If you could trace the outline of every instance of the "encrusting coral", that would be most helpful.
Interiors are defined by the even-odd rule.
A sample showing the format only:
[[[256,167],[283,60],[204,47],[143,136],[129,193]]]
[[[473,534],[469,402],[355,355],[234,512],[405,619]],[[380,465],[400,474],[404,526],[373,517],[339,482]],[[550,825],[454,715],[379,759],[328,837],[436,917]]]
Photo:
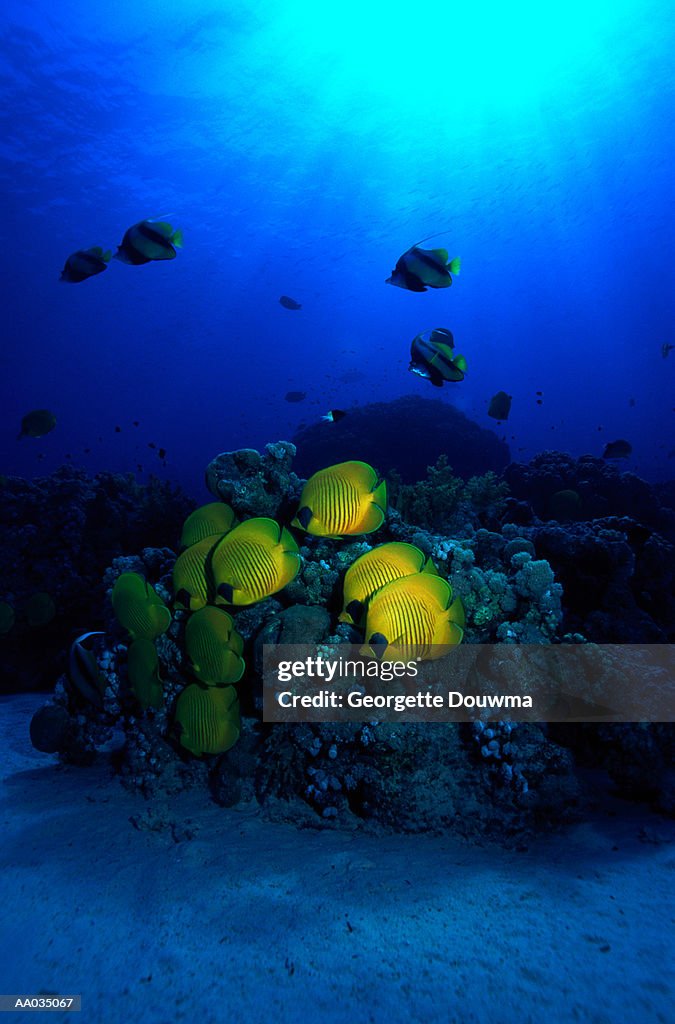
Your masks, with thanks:
[[[562,640],[562,590],[530,527],[501,522],[499,512],[507,507],[503,486],[495,479],[457,484],[446,462],[434,467],[451,508],[447,517],[427,486],[417,507],[410,496],[388,513],[381,529],[366,537],[334,539],[298,534],[300,571],[283,588],[244,608],[216,609],[212,581],[206,581],[202,611],[182,602],[176,578],[177,555],[174,550],[145,548],[138,555],[115,559],[103,580],[111,593],[125,574],[139,573],[145,594],[156,594],[158,609],[173,604],[173,614],[151,641],[157,662],[148,648],[133,655],[129,628],[144,618],[138,610],[125,618],[126,630],[108,613],[105,636],[95,638],[88,669],[101,677],[100,701],[90,700],[65,676],[59,682],[48,712],[41,711],[33,732],[72,761],[86,759],[116,738],[125,747],[121,770],[125,781],[150,793],[210,784],[218,800],[257,799],[271,817],[352,828],[367,819],[400,831],[450,827],[466,834],[515,834],[535,821],[561,822],[572,812],[579,797],[571,756],[539,726],[502,723],[459,725],[360,723],[266,726],[260,722],[262,644],[364,642],[358,621],[342,622],[344,572],[361,557],[387,543],[412,545],[420,552],[418,571],[430,557],[447,589],[460,598],[464,611],[464,643],[546,644]],[[213,492],[230,503],[233,516],[242,522],[261,516],[289,523],[297,509],[303,483],[292,471],[292,446],[281,442],[260,452],[226,453],[208,467]],[[211,509],[219,526],[232,526],[229,512]],[[198,545],[205,541],[199,529],[184,535]],[[455,530],[433,526],[436,522],[454,523]],[[197,571],[208,575],[208,557]]]

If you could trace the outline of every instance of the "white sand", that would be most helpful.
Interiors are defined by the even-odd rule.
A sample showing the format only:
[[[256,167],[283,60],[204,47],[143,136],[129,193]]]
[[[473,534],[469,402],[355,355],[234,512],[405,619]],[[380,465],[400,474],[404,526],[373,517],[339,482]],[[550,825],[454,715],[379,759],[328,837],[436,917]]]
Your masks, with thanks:
[[[68,1015],[82,1024],[257,1022],[315,1021],[528,1024],[638,1024],[673,1021],[673,935],[675,864],[675,824],[618,803],[619,816],[604,815],[555,837],[544,837],[525,853],[470,847],[451,838],[367,835],[305,830],[266,823],[256,809],[225,810],[211,803],[206,794],[183,794],[167,811],[177,833],[133,828],[129,817],[151,813],[151,804],[123,789],[105,766],[59,768],[54,757],[33,752],[28,739],[28,722],[41,697],[0,698],[1,780],[0,905],[2,909],[0,993],[81,992],[83,1013]],[[39,1017],[7,1013],[0,1020],[65,1019],[61,1012]],[[180,840],[185,827],[196,830],[195,838]]]

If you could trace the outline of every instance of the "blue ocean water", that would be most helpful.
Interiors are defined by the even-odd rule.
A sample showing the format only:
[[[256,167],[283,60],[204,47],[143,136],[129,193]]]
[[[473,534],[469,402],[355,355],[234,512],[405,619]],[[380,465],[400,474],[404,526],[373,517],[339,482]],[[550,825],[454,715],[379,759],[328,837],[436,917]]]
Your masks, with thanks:
[[[443,398],[508,439],[514,458],[525,460],[546,447],[600,455],[607,441],[626,437],[634,447],[628,466],[649,480],[672,477],[675,353],[664,360],[661,345],[675,342],[672,245],[675,234],[672,139],[674,15],[665,0],[571,3],[543,13],[542,5],[479,3],[467,11],[398,11],[390,4],[226,3],[201,0],[94,5],[77,0],[8,2],[1,16],[3,234],[2,471],[29,477],[51,471],[66,459],[92,470],[155,472],[203,497],[202,470],[215,453],[292,436],[301,421],[313,422],[329,409],[409,394]],[[126,228],[145,217],[164,217],[184,232],[184,246],[175,261],[132,267],[113,261],[105,273],[73,286],[58,281],[65,258],[77,248],[118,245]],[[417,295],[384,284],[400,254],[416,241],[437,232],[435,242],[463,260],[453,288]],[[417,332],[434,326],[450,327],[470,369],[464,381],[439,391],[407,371],[410,341]],[[16,439],[22,415],[39,406],[55,411],[58,427],[43,439]],[[514,396],[510,419],[501,428],[486,416],[490,396],[501,388]],[[303,304],[298,312],[279,305],[283,293]],[[303,403],[285,402],[288,389],[307,392]]]

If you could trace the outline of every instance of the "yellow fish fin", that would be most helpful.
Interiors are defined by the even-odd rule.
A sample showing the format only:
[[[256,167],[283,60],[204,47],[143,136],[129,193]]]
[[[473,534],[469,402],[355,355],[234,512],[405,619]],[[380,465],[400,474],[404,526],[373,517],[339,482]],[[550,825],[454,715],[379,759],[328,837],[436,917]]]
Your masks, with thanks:
[[[350,461],[343,464],[339,467],[355,486],[365,493],[370,493],[374,491],[378,483],[379,478],[372,466],[364,462],[358,461]],[[332,469],[338,467],[330,467],[329,470],[323,471],[328,473]]]
[[[387,493],[386,482],[383,478],[377,485],[373,491],[373,500],[375,504],[379,506],[382,510],[386,510],[387,504]]]
[[[456,257],[451,260],[447,267],[451,274],[457,275],[460,273],[461,261],[460,257]]]
[[[438,575],[438,569],[433,561],[430,556],[426,561],[421,571],[428,574],[434,575]]]
[[[449,606],[452,599],[452,590],[448,581],[438,575],[423,572],[411,577],[405,578],[405,585],[407,590],[418,593],[420,598],[427,597],[438,605],[441,611],[445,611]]]
[[[248,538],[263,543],[268,542],[272,545],[278,544],[282,533],[282,529],[278,522],[270,518],[264,517],[256,517],[244,521],[229,535],[234,538],[236,532],[237,539]]]
[[[454,359],[454,364],[457,369],[465,373],[467,369],[467,363],[465,358],[461,355],[457,355]]]
[[[299,555],[299,550],[298,545],[295,539],[286,527],[281,528],[280,540],[285,554]]]
[[[382,508],[377,503],[371,503],[365,511],[360,523],[359,529],[354,531],[356,533],[370,533],[380,528],[384,522],[385,514]]]
[[[463,605],[461,599],[457,596],[448,609],[449,616],[448,614],[449,621],[458,625],[463,631],[465,624],[465,614]]]
[[[281,589],[290,583],[298,573],[302,562],[301,557],[297,551],[293,552],[284,550],[281,556],[281,561],[279,579],[279,589]]]

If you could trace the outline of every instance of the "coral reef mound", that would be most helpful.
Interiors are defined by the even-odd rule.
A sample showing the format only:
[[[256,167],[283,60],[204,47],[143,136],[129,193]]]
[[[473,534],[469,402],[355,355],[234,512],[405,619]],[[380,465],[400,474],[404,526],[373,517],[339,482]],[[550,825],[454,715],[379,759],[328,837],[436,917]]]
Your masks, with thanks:
[[[299,431],[292,440],[297,450],[293,468],[301,476],[307,476],[328,465],[356,458],[375,466],[382,475],[395,470],[406,484],[419,479],[420,466],[435,464],[441,454],[446,454],[454,472],[462,478],[483,474],[489,471],[500,472],[510,461],[509,447],[492,431],[481,427],[446,402],[405,396],[386,403],[374,403],[350,409],[348,415],[337,424],[323,423],[314,424]]]

